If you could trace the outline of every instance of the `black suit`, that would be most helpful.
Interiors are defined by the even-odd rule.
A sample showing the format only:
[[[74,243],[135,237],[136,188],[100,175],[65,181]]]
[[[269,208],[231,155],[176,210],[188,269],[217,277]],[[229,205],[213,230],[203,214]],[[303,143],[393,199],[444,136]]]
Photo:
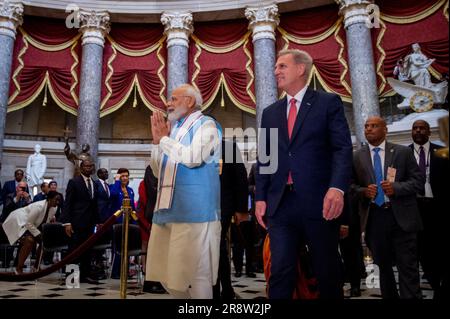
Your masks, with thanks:
[[[421,263],[424,274],[435,292],[435,298],[449,294],[448,287],[445,289],[446,280],[448,285],[448,267],[442,265],[441,256],[442,251],[448,248],[448,236],[444,235],[449,224],[448,212],[448,204],[446,196],[450,193],[449,188],[448,176],[449,172],[449,160],[438,157],[434,152],[442,147],[430,142],[429,151],[429,156],[426,156],[426,162],[429,162],[429,180],[433,197],[418,197],[418,201],[420,213],[423,223],[423,231],[419,233],[419,259]],[[409,146],[414,150],[414,143]],[[445,291],[441,290],[448,289]]]
[[[16,188],[17,182],[14,180],[9,180],[11,181],[6,181],[4,185],[3,186],[1,194],[2,198],[2,202],[5,203],[6,196],[12,193],[16,193]],[[26,192],[29,193],[29,189],[27,185]]]
[[[364,192],[367,186],[376,183],[371,151],[367,145],[354,153],[353,165],[354,179],[352,190],[360,199],[360,211],[363,230],[366,234],[366,241],[373,254],[374,263],[378,265],[380,272],[380,287],[383,298],[397,298],[398,294],[392,266],[395,262],[399,272],[400,298],[421,298],[419,274],[417,256],[417,232],[422,229],[422,225],[415,196],[424,192],[424,179],[420,171],[410,148],[386,142],[384,166],[384,179],[386,179],[388,167],[396,168],[395,182],[393,183],[394,195],[388,198],[390,203],[380,207],[373,203],[369,199],[364,197]]]
[[[102,223],[103,223],[110,217],[113,212],[112,212],[110,195],[106,191],[104,187],[102,182],[99,180],[95,180],[95,184],[97,188],[97,193],[98,195],[97,200],[98,210],[101,222]],[[109,187],[108,183],[106,183],[106,187],[110,188]]]
[[[240,152],[237,146],[234,142],[222,141],[222,164],[220,177],[221,185],[221,231],[220,254],[218,276],[218,281],[213,290],[214,300],[220,298],[220,285],[222,288],[222,299],[229,299],[233,297],[233,290],[231,284],[231,276],[228,247],[228,242],[227,237],[232,218],[235,212],[247,212],[247,175],[246,170],[241,158]],[[225,157],[227,152],[233,156]]]
[[[93,234],[95,225],[100,222],[100,220],[97,208],[97,191],[93,182],[92,185],[94,196],[90,194],[85,181],[81,175],[70,180],[66,189],[66,197],[63,210],[61,217],[61,223],[71,223],[74,232],[71,237],[69,250],[71,251],[77,248],[89,238]],[[85,277],[89,275],[90,269],[90,253],[89,251],[80,256],[80,277]]]

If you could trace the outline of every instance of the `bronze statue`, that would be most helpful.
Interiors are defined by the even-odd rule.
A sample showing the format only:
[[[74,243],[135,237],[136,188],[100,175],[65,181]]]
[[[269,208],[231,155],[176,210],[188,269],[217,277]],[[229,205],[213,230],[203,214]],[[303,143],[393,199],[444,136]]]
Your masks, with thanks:
[[[89,144],[82,144],[81,149],[81,151],[72,151],[69,144],[69,137],[68,135],[71,131],[66,127],[65,131],[64,129],[64,133],[65,143],[64,152],[68,161],[69,161],[76,166],[75,167],[74,177],[80,175],[80,163],[85,160],[91,160],[92,162],[92,158],[89,152],[90,148]]]

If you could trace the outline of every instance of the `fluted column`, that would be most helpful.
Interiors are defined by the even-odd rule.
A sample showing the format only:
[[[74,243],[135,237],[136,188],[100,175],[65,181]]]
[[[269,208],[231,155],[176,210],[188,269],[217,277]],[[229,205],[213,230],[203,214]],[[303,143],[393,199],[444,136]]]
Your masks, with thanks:
[[[168,84],[167,91],[167,96],[170,96],[173,89],[182,84],[188,83],[188,59],[189,37],[193,31],[193,18],[191,13],[166,12],[161,15],[161,22],[165,28],[164,32],[167,37],[168,63],[167,80]]]
[[[346,39],[351,80],[352,95],[355,130],[358,148],[366,140],[364,134],[364,125],[367,118],[371,116],[380,114],[376,77],[371,36],[368,6],[373,4],[371,1],[361,0],[337,0],[340,7],[339,13],[344,16],[344,24],[346,32]]]
[[[4,130],[5,130],[6,116],[8,103],[11,72],[13,52],[17,27],[22,24],[23,8],[22,3],[5,1],[0,0],[0,163],[1,163],[3,152]]]
[[[252,34],[254,49],[255,89],[256,87],[256,105],[257,127],[260,127],[262,113],[264,108],[275,102],[278,99],[276,77],[275,79],[274,68],[276,60],[275,43],[275,29],[279,23],[278,12],[278,7],[274,4],[268,6],[249,8],[245,9],[245,15],[249,21],[249,29],[252,30]]]
[[[80,23],[80,31],[82,34],[82,58],[80,84],[80,94],[77,124],[77,142],[79,149],[84,144],[89,144],[91,148],[90,152],[96,162],[98,147],[99,123],[101,97],[101,86],[103,53],[105,37],[110,29],[110,21],[109,14],[104,11],[100,12],[79,10],[78,15]]]

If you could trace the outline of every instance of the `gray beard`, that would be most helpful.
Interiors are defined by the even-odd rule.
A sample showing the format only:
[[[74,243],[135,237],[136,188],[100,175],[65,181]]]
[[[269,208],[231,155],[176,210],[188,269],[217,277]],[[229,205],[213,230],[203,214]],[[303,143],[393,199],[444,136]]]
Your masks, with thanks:
[[[174,110],[174,111],[168,114],[168,118],[169,122],[173,123],[177,121],[183,117],[188,111],[188,108],[186,107],[178,108]]]

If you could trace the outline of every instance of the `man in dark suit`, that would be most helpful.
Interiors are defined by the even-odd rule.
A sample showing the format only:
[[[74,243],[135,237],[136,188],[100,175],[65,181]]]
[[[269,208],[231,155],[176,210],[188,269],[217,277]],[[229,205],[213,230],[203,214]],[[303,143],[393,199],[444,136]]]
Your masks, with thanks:
[[[12,193],[16,192],[17,185],[23,180],[24,176],[24,171],[21,169],[17,169],[14,174],[15,177],[14,180],[6,181],[2,189],[2,202],[5,203],[6,196]],[[27,185],[26,188],[26,192],[29,193],[29,190]]]
[[[49,185],[47,182],[43,182],[40,186],[41,192],[33,197],[33,202],[35,202],[45,200],[47,199],[47,194],[49,190]]]
[[[236,297],[231,284],[231,275],[228,246],[228,230],[229,232],[232,217],[235,216],[235,220],[238,221],[248,218],[248,211],[247,192],[248,188],[247,181],[247,173],[241,157],[240,151],[235,142],[227,141],[222,141],[222,159],[220,175],[221,189],[221,230],[220,253],[218,275],[218,280],[216,284],[213,288],[213,298],[216,300],[229,300]]]
[[[113,213],[111,207],[110,193],[109,186],[107,182],[108,176],[108,171],[104,168],[100,168],[97,172],[98,180],[94,182],[98,191],[98,195],[97,202],[101,223],[104,223],[111,215]]]
[[[292,298],[296,279],[297,256],[300,245],[307,245],[311,254],[313,268],[318,281],[321,298],[342,298],[342,266],[338,252],[339,224],[335,219],[341,214],[344,202],[344,193],[350,186],[352,150],[351,138],[342,103],[337,95],[307,89],[307,82],[312,66],[312,59],[308,53],[298,50],[284,50],[279,53],[275,69],[278,87],[287,93],[287,97],[271,105],[264,110],[261,123],[262,133],[259,140],[255,211],[259,224],[268,226],[272,261],[269,282],[269,298]]]
[[[97,191],[91,178],[91,176],[94,171],[94,165],[90,158],[81,162],[80,169],[81,175],[75,177],[69,181],[66,190],[66,195],[64,207],[61,218],[62,223],[65,227],[66,234],[70,237],[69,250],[73,251],[87,240],[94,232],[94,226],[100,222],[97,206]],[[80,258],[80,282],[96,283],[95,279],[90,277],[91,252],[88,249]]]
[[[416,161],[422,174],[425,178],[425,195],[417,197],[420,214],[423,224],[423,229],[419,234],[419,257],[425,277],[429,282],[434,291],[434,298],[440,299],[443,287],[441,283],[446,271],[448,276],[448,267],[442,265],[441,256],[442,251],[449,248],[446,242],[445,230],[449,223],[449,218],[446,219],[448,208],[446,197],[449,193],[449,184],[448,180],[449,168],[449,160],[437,156],[435,151],[443,147],[430,142],[429,138],[431,134],[429,123],[423,120],[418,120],[413,123],[412,130],[412,138],[414,143],[409,146],[413,149]]]
[[[362,228],[365,233],[366,242],[373,255],[374,263],[379,267],[380,285],[382,297],[388,299],[399,298],[392,265],[397,264],[399,276],[400,297],[410,299],[421,297],[417,252],[417,232],[423,228],[417,205],[416,194],[424,194],[424,178],[421,174],[410,148],[386,142],[387,127],[385,121],[379,117],[369,117],[365,124],[365,135],[369,144],[355,152],[353,161],[354,181],[351,188],[360,199],[360,209]]]

